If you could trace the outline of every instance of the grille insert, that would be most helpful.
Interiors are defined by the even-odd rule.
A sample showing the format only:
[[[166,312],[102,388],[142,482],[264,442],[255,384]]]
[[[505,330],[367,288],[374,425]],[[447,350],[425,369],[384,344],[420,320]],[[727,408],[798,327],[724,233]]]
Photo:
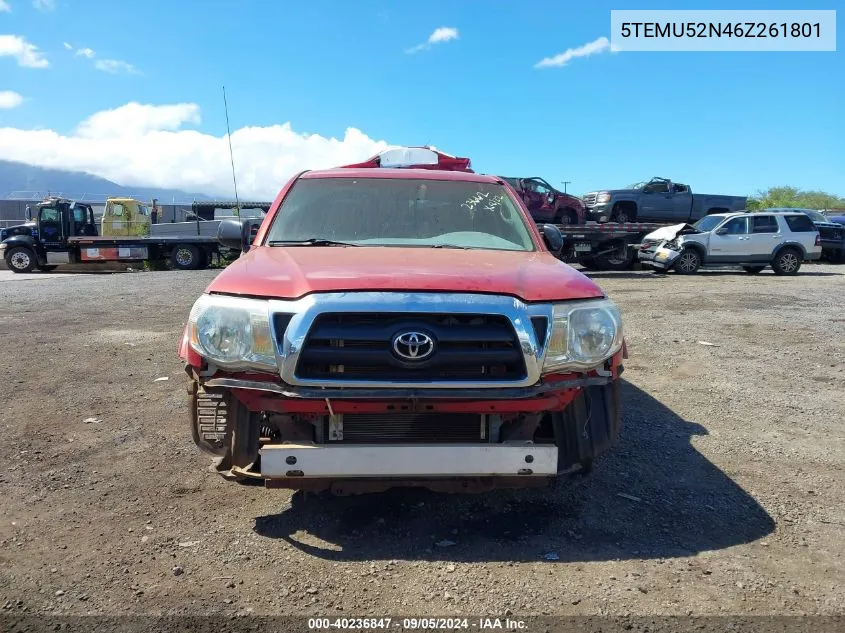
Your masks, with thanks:
[[[443,380],[488,381],[509,381],[523,379],[527,373],[520,344],[512,325],[507,317],[499,315],[418,313],[323,313],[316,318],[301,350],[296,371],[297,377],[307,379],[356,379],[415,382]],[[434,352],[423,360],[406,360],[397,355],[393,347],[393,337],[408,331],[422,332],[431,337],[435,346]]]

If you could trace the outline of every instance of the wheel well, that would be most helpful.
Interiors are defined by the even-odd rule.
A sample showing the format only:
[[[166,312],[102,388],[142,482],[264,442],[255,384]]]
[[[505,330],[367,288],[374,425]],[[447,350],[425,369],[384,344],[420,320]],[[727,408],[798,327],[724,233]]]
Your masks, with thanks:
[[[687,249],[695,250],[701,258],[703,263],[706,256],[706,249],[701,245],[694,242],[684,244],[682,250],[689,250]]]
[[[6,257],[10,253],[15,250],[20,249],[28,251],[35,261],[35,262],[40,264],[42,259],[36,249],[32,245],[25,243],[8,243],[4,254]]]
[[[559,219],[565,215],[568,215],[572,221],[572,223],[578,223],[578,216],[577,212],[574,208],[567,206],[568,207],[563,207],[558,210],[555,215],[555,219]]]
[[[802,245],[795,243],[786,243],[777,247],[772,256],[773,260],[775,258],[786,249],[791,249],[797,251],[803,259],[806,257],[806,251]]]
[[[636,203],[632,201],[620,201],[615,203],[612,209],[614,213],[619,210],[624,209],[632,211],[635,215],[638,209]]]

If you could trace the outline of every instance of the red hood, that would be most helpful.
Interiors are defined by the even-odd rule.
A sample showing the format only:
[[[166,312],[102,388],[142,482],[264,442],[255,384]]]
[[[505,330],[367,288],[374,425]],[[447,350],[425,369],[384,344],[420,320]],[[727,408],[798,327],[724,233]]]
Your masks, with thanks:
[[[379,247],[256,247],[223,270],[206,291],[271,298],[294,299],[315,292],[354,291],[430,291],[490,293],[512,295],[529,302],[604,297],[603,291],[590,279],[545,251],[531,253],[507,251]]]

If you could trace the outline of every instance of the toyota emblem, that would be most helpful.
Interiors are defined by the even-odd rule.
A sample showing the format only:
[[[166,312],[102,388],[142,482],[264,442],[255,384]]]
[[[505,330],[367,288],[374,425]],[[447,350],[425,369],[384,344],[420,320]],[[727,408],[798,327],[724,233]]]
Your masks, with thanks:
[[[435,346],[434,341],[431,336],[421,332],[415,331],[406,331],[396,335],[393,340],[393,349],[396,354],[404,360],[416,361],[426,359],[434,352]]]

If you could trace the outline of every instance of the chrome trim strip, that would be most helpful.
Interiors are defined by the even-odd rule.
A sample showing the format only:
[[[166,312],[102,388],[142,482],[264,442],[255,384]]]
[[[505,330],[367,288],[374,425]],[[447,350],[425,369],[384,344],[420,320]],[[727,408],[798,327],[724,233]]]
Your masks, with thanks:
[[[270,300],[271,320],[274,313],[294,313],[282,341],[277,340],[276,333],[272,331],[280,377],[289,385],[321,387],[341,387],[432,388],[455,389],[523,387],[536,384],[540,380],[544,350],[539,346],[530,320],[530,316],[544,316],[552,322],[552,304],[527,304],[516,298],[507,296],[463,293],[383,292],[370,292],[364,291],[315,294],[296,301]],[[516,381],[447,381],[411,382],[393,381],[302,379],[295,376],[295,369],[308,332],[318,315],[327,312],[359,312],[363,313],[382,312],[400,313],[407,312],[431,312],[502,315],[511,321],[521,347],[526,368],[526,378]]]
[[[468,400],[505,400],[528,399],[544,394],[560,391],[567,389],[609,385],[613,376],[599,376],[575,379],[544,382],[527,387],[495,388],[442,389],[375,388],[372,384],[362,388],[323,388],[299,387],[268,382],[228,378],[213,378],[202,382],[203,386],[254,390],[276,394],[286,398],[297,399],[345,399],[350,400],[363,399],[374,400],[411,399],[445,399]]]

